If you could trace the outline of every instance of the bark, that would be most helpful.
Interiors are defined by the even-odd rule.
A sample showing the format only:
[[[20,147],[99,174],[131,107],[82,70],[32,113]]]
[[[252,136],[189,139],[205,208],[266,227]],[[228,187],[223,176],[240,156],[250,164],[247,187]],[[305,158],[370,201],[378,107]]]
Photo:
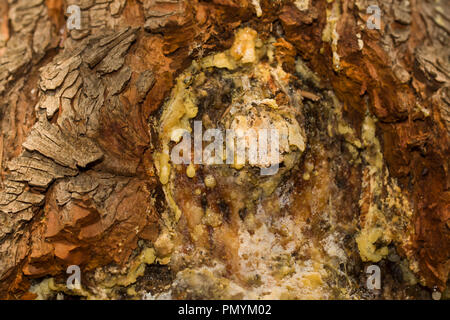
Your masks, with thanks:
[[[171,292],[171,298],[263,298],[268,289],[274,298],[430,298],[434,289],[448,298],[447,282],[450,268],[449,151],[450,116],[449,9],[444,1],[381,1],[347,0],[338,1],[136,0],[0,0],[0,156],[1,162],[0,219],[0,297],[11,299],[51,298],[57,295],[105,298],[135,298],[149,292],[158,297]],[[297,117],[307,142],[298,164],[283,172],[271,193],[263,194],[259,179],[250,186],[219,178],[221,172],[202,166],[196,167],[196,177],[186,177],[183,166],[173,168],[170,184],[162,184],[158,156],[163,144],[164,115],[176,93],[177,78],[187,79],[192,63],[222,52],[231,53],[239,29],[255,29],[258,39],[274,48],[274,61],[292,80],[275,82],[274,99],[298,110]],[[207,115],[214,123],[213,107],[226,112],[226,70],[205,71],[204,98],[198,100],[198,120]],[[379,264],[384,279],[381,291],[367,290],[365,266]],[[66,268],[74,264],[82,269],[82,290],[69,290],[66,286]],[[68,30],[66,9],[73,3],[81,7],[81,30]],[[367,8],[374,3],[381,8],[381,30],[369,29]],[[203,180],[212,174],[218,183],[211,191]],[[280,250],[267,264],[259,253]],[[303,289],[286,289],[302,283]],[[238,67],[244,77],[247,69]]]

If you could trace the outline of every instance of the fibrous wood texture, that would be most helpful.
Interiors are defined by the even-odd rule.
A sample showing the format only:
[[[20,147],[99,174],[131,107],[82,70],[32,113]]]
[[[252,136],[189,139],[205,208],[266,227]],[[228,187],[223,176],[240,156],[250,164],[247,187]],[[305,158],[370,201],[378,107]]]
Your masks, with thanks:
[[[264,298],[262,287],[273,292],[272,298],[417,298],[428,297],[431,290],[446,291],[450,266],[449,153],[450,116],[449,7],[445,1],[411,0],[368,1],[362,0],[321,1],[171,0],[0,0],[0,149],[1,171],[0,212],[0,298],[51,298],[55,293],[101,298],[136,298],[149,291],[154,295],[170,292],[172,298]],[[201,179],[213,172],[198,167],[196,179],[176,175],[171,191],[161,184],[155,162],[160,140],[160,120],[176,82],[192,63],[231,49],[239,29],[255,30],[259,41],[272,45],[277,65],[303,85],[287,91],[280,81],[274,91],[278,104],[293,98],[292,90],[299,90],[300,122],[309,140],[300,165],[278,184],[273,194],[262,199],[241,192],[245,197],[233,198],[223,182],[209,192]],[[266,249],[291,242],[306,246],[307,239],[310,249],[287,250],[269,268],[278,268],[263,285],[258,278],[244,279],[242,264],[253,263],[244,247]],[[200,101],[203,109],[226,106],[221,72],[205,72],[207,97]],[[364,266],[378,262],[386,279],[382,291],[375,296],[359,288],[365,285]],[[81,266],[83,289],[75,292],[64,287],[68,265]],[[72,4],[81,8],[81,29],[68,30],[66,9]],[[375,4],[382,10],[380,29],[367,29],[368,7]],[[218,223],[198,216],[196,207],[221,215]],[[309,290],[289,292],[284,286],[300,279]],[[167,197],[173,191],[182,216],[174,219],[174,209]],[[255,244],[257,237],[274,236],[273,243]],[[216,261],[225,267],[219,272],[210,265]],[[313,269],[296,267],[309,260]],[[241,208],[231,202],[246,203]],[[345,287],[345,294],[335,288]],[[257,233],[266,227],[267,233]]]

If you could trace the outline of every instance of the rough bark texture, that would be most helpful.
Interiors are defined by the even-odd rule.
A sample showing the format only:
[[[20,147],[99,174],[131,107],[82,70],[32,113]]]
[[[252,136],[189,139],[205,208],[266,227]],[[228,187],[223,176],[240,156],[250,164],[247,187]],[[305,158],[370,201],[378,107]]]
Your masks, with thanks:
[[[334,259],[327,276],[322,271],[318,287],[333,287],[329,282],[349,281],[346,294],[316,288],[308,277],[308,293],[273,296],[277,298],[334,297],[428,298],[432,289],[445,293],[450,268],[449,151],[450,118],[449,7],[445,1],[417,0],[366,1],[362,0],[325,1],[167,0],[0,0],[0,152],[1,166],[0,217],[0,298],[51,298],[55,293],[102,298],[135,298],[145,292],[156,294],[171,288],[172,298],[261,298],[224,288],[250,281],[241,279],[239,264],[245,259],[238,252],[240,227],[256,232],[237,206],[219,201],[228,197],[227,185],[219,184],[206,198],[224,218],[217,224],[206,222],[193,214],[196,200],[194,188],[205,188],[202,181],[177,175],[172,189],[182,216],[174,219],[174,207],[167,203],[168,189],[161,184],[155,162],[161,136],[160,118],[178,78],[192,62],[231,49],[237,30],[246,27],[255,30],[263,43],[273,36],[276,60],[287,73],[294,75],[304,83],[299,121],[305,129],[309,140],[302,162],[268,201],[290,194],[288,209],[274,209],[273,218],[294,217],[306,227],[275,233],[298,233],[314,242],[317,248],[328,247],[319,236],[335,226],[339,232],[337,246],[345,252],[345,273],[341,261]],[[356,288],[364,287],[364,266],[378,261],[386,281],[380,296]],[[66,268],[70,265],[81,266],[83,290],[74,292],[65,288]],[[66,30],[66,8],[73,3],[81,7],[82,30]],[[382,9],[381,30],[368,30],[366,7],[376,3]],[[222,261],[226,269],[219,274],[201,269],[211,261]],[[294,265],[303,259],[324,262],[310,251],[296,255]],[[368,249],[373,256],[361,251],[361,236],[374,238]],[[314,174],[307,164],[312,162],[316,176],[305,180],[305,174]],[[281,92],[276,102],[290,96]],[[333,218],[323,220],[323,211]],[[208,91],[213,98],[221,93]]]

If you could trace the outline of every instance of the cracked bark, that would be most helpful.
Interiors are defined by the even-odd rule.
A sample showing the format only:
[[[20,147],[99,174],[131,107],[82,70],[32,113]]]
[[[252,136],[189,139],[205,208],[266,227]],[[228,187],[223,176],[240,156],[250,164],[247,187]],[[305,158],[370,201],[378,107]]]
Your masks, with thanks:
[[[449,12],[443,1],[376,1],[382,10],[381,30],[370,30],[365,27],[368,16],[366,9],[373,1],[358,0],[328,1],[245,1],[223,0],[204,1],[150,0],[0,0],[0,149],[2,188],[0,192],[0,298],[35,298],[29,287],[44,278],[64,279],[67,265],[82,265],[87,289],[103,281],[95,277],[96,270],[102,270],[108,279],[120,279],[141,260],[144,247],[155,247],[161,265],[167,253],[158,245],[162,235],[164,213],[168,210],[154,165],[153,153],[158,141],[157,123],[163,103],[169,96],[178,75],[195,60],[228,49],[232,44],[235,31],[241,26],[251,26],[263,39],[273,35],[278,41],[281,56],[286,57],[285,69],[295,69],[294,57],[300,57],[316,75],[304,82],[319,81],[325,90],[333,90],[342,107],[342,116],[354,130],[356,138],[347,132],[336,132],[343,145],[355,145],[365,162],[370,164],[371,144],[362,134],[366,114],[370,113],[376,120],[376,133],[385,163],[382,172],[386,168],[413,212],[406,239],[392,238],[392,243],[422,286],[444,291],[448,283],[450,244],[448,155],[449,151],[450,117]],[[388,179],[384,173],[375,173],[350,165],[342,180],[350,180],[343,188],[348,197],[343,203],[352,208],[347,214],[358,230],[364,229],[370,205],[391,193],[391,184],[383,184],[379,195],[363,182],[371,178]],[[82,16],[82,30],[66,30],[65,9],[72,4],[80,5]],[[338,35],[337,44],[323,36],[327,27],[327,10],[340,12],[334,30]],[[381,296],[386,298],[405,297],[409,295],[392,284]],[[128,279],[117,281],[115,286],[127,288],[131,283]],[[303,97],[315,101],[320,97],[307,91]],[[354,247],[357,230],[351,236]]]

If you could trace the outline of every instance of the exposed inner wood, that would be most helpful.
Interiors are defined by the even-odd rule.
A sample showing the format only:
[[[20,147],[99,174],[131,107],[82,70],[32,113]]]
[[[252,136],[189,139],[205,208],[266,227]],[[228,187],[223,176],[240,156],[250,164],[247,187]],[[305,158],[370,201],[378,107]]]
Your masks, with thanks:
[[[18,299],[92,298],[109,299],[173,298],[180,299],[429,299],[434,291],[449,299],[448,278],[450,269],[449,150],[450,119],[449,8],[444,1],[376,1],[354,0],[315,1],[217,0],[210,1],[156,0],[0,0],[0,157],[1,163],[0,216],[0,298]],[[196,121],[202,121],[202,130],[273,127],[283,132],[275,175],[261,176],[260,172],[268,163],[174,164],[169,154],[182,137],[173,132],[191,132]],[[377,264],[383,276],[381,290],[368,289],[366,267]],[[68,289],[66,269],[73,264],[81,267],[81,288]],[[368,5],[379,5],[381,29],[368,29]],[[68,6],[80,7],[80,29],[67,29]]]

